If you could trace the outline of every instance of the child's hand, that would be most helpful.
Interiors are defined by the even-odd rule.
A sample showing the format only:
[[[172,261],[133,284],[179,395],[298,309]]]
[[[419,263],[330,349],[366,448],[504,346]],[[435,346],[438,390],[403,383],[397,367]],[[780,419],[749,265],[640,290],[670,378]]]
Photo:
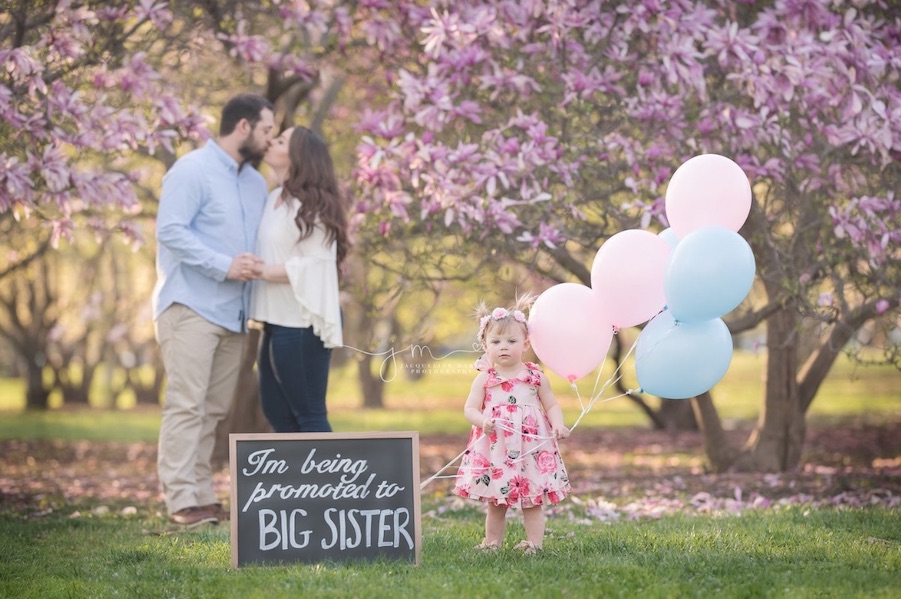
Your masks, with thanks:
[[[486,417],[483,422],[482,429],[485,434],[489,434],[493,433],[495,429],[495,425],[493,421],[490,417]]]
[[[562,425],[558,427],[553,427],[554,436],[558,439],[565,439],[569,437],[571,433],[570,429]]]

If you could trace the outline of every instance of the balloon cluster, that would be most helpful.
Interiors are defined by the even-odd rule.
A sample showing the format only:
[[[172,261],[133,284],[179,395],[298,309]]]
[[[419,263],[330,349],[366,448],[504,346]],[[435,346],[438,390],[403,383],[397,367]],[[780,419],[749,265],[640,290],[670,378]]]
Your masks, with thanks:
[[[723,156],[707,153],[688,160],[675,171],[668,185],[664,204],[670,227],[657,235],[644,230],[625,230],[614,235],[599,248],[591,268],[591,286],[565,282],[549,288],[537,298],[529,314],[530,342],[537,356],[548,368],[571,382],[593,371],[604,359],[616,330],[648,322],[638,339],[636,350],[636,374],[643,391],[669,399],[689,398],[708,390],[724,376],[732,359],[732,337],[721,317],[739,305],[752,287],[756,267],[753,253],[745,240],[737,233],[749,215],[752,197],[749,180],[737,163]]]

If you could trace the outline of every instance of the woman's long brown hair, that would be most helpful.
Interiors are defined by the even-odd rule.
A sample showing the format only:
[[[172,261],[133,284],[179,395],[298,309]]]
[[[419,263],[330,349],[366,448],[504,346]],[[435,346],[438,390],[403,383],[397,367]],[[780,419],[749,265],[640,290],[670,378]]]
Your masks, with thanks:
[[[300,239],[304,239],[310,235],[317,221],[325,228],[327,241],[337,243],[337,261],[340,266],[346,257],[350,247],[345,199],[339,186],[333,163],[326,144],[320,137],[305,127],[297,126],[292,133],[289,142],[290,165],[287,177],[284,182],[282,194],[286,200],[293,197],[299,200],[300,205],[294,219],[300,231]]]

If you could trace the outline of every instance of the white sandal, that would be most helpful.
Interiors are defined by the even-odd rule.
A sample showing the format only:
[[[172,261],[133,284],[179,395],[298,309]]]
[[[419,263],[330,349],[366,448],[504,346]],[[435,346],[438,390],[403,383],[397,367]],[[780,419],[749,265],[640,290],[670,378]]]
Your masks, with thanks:
[[[499,543],[496,541],[488,541],[485,538],[482,542],[475,546],[475,548],[484,552],[491,552],[499,550]]]
[[[524,555],[534,555],[541,551],[542,547],[532,542],[527,540],[522,540],[519,544],[515,546],[515,549],[522,551]]]

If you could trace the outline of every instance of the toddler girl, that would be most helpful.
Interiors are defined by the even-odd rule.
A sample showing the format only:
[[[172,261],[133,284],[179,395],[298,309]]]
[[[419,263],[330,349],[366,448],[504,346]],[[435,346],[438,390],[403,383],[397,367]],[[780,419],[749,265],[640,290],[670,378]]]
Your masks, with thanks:
[[[541,369],[534,363],[521,361],[523,354],[529,347],[527,322],[523,310],[528,307],[529,298],[518,300],[512,309],[496,308],[489,313],[483,304],[479,309],[480,326],[477,338],[487,355],[481,361],[487,367],[475,377],[463,412],[472,425],[468,447],[456,477],[454,494],[487,502],[485,539],[476,547],[487,550],[498,548],[503,540],[507,508],[514,507],[522,509],[527,538],[516,547],[531,555],[541,549],[545,530],[545,523],[542,505],[559,503],[571,490],[566,471],[557,446],[557,439],[567,437],[570,431],[564,426],[562,412]]]

